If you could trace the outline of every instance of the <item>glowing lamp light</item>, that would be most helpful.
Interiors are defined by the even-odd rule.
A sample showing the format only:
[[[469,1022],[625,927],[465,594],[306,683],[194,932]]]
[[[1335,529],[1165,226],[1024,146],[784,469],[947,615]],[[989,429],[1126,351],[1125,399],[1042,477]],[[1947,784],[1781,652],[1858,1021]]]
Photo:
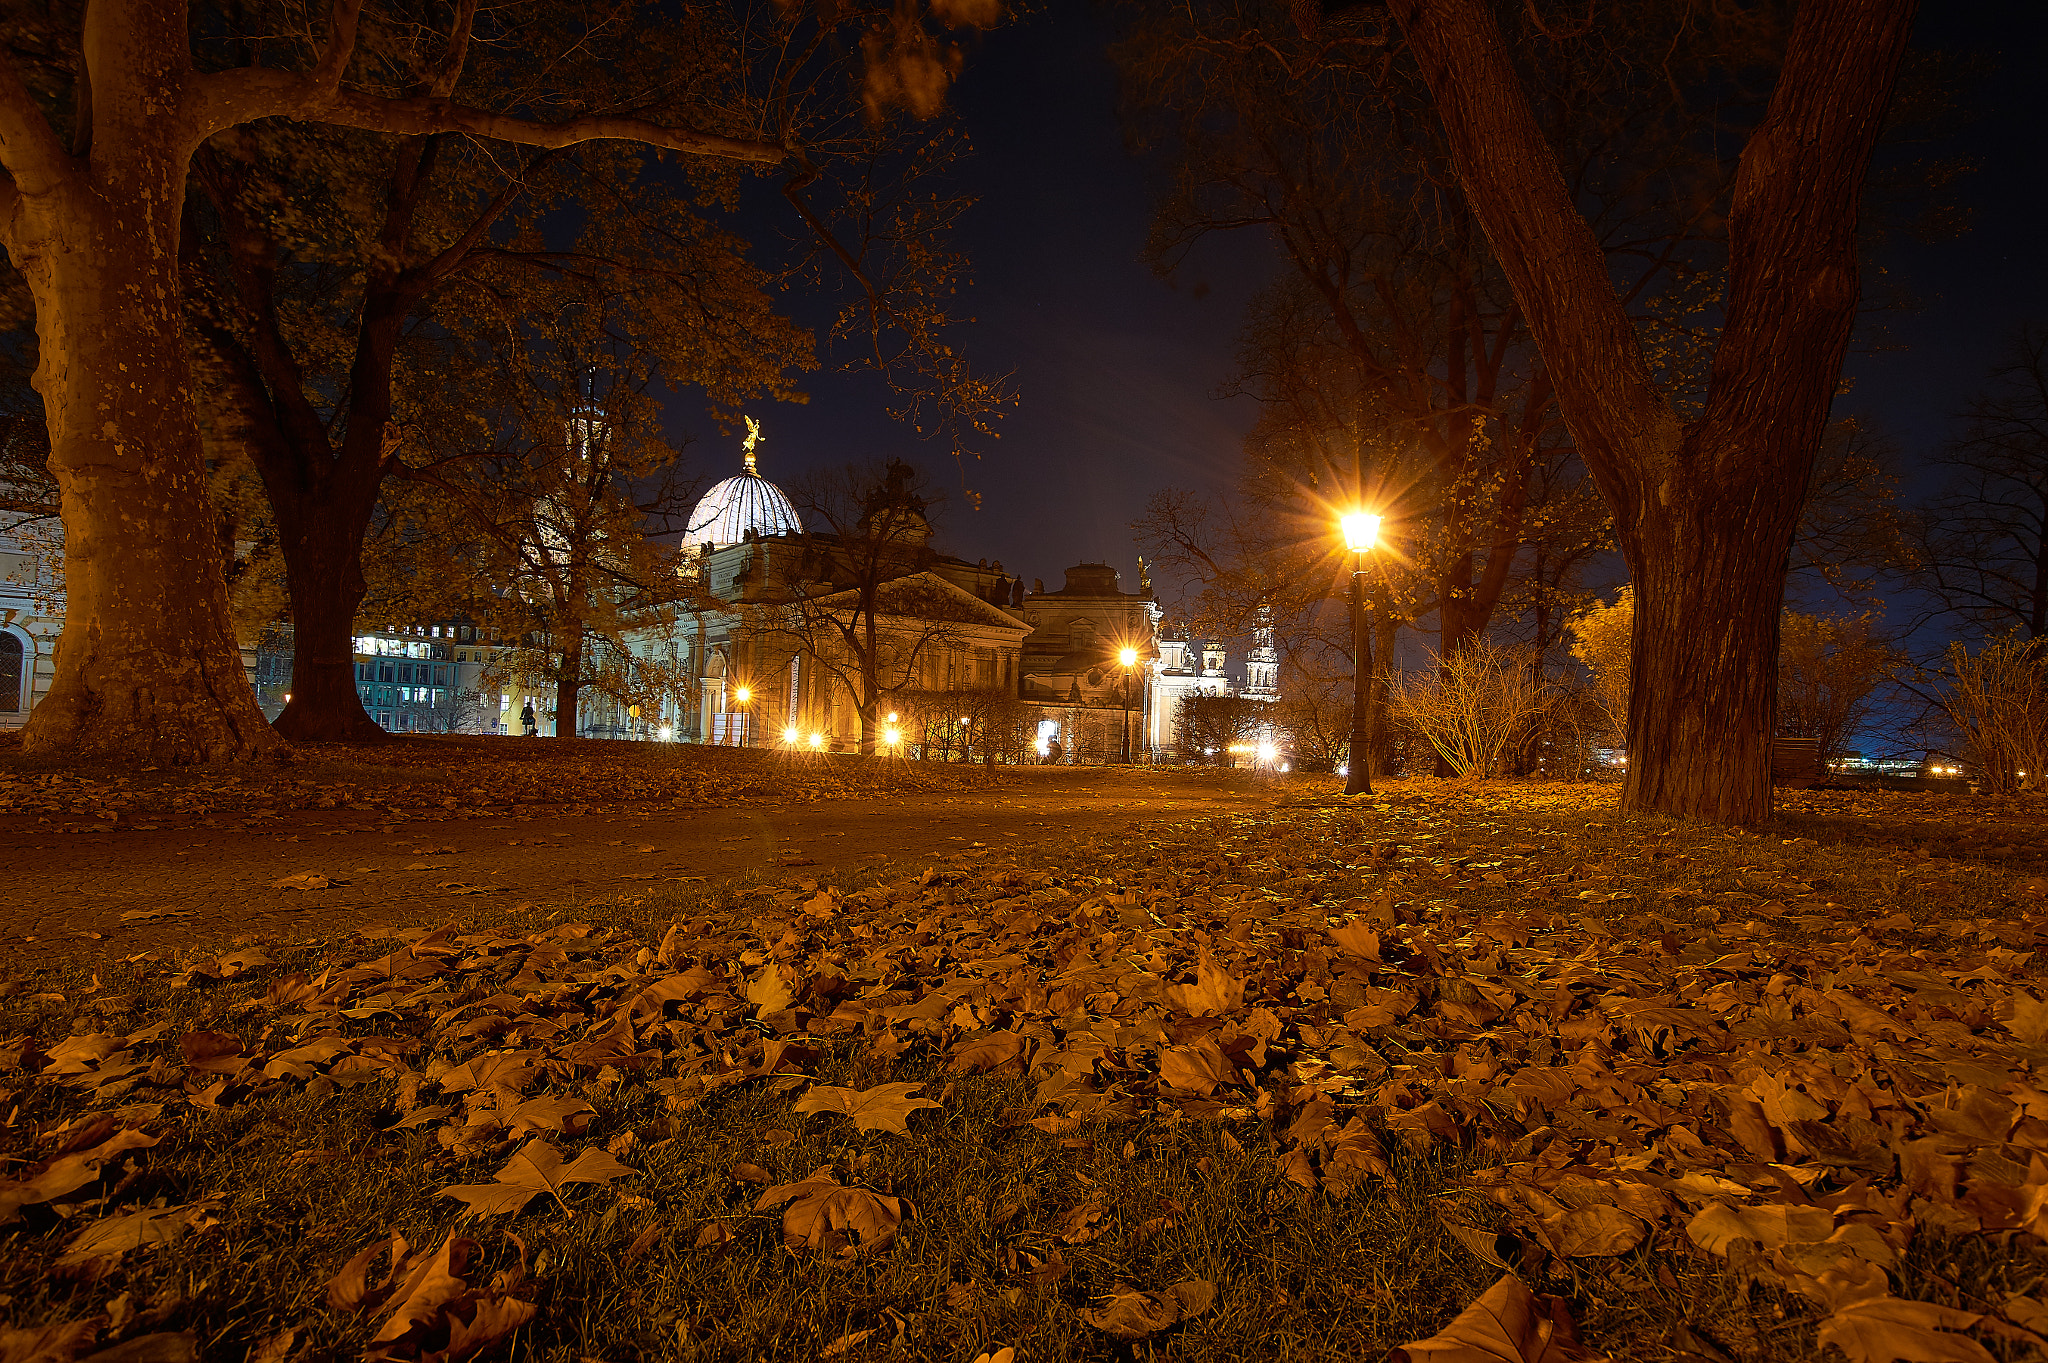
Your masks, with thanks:
[[[1354,552],[1363,552],[1374,547],[1382,517],[1360,511],[1341,516],[1340,523],[1347,548]]]
[[[899,722],[899,716],[897,712],[892,711],[887,714],[886,718],[887,722],[893,724]]]
[[[967,725],[971,723],[971,718],[968,716],[961,716],[959,722],[963,725]]]
[[[898,745],[901,741],[901,734],[899,730],[894,728],[889,728],[884,730],[884,743],[888,746]]]
[[[1277,751],[1273,744],[1265,741],[1256,746],[1256,757],[1261,762],[1270,762],[1276,757]]]
[[[810,746],[814,749],[819,749],[823,747],[825,740],[823,733],[814,732],[810,736],[809,740]]]
[[[1137,660],[1137,651],[1133,648],[1122,648],[1119,654],[1119,660],[1122,666],[1127,668],[1133,666]]]
[[[658,733],[659,738],[663,741],[673,740],[674,732],[673,726],[664,725],[659,728]]]
[[[734,692],[735,700],[743,706],[751,700],[751,689],[746,686],[738,686]]]
[[[783,739],[785,743],[792,744],[796,744],[799,740],[800,736],[799,731],[796,727],[792,726],[786,728],[783,733]]]

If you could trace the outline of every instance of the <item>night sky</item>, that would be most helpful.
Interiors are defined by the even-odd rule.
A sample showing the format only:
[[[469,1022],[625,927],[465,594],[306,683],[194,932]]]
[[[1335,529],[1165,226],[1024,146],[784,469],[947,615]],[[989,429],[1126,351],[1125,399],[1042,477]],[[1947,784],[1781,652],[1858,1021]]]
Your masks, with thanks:
[[[1139,258],[1152,206],[1154,169],[1127,155],[1118,121],[1108,19],[1094,6],[1063,5],[987,36],[972,51],[954,97],[976,150],[961,169],[961,185],[978,199],[959,241],[973,261],[975,285],[965,312],[978,318],[956,338],[981,369],[1012,374],[1020,399],[981,461],[956,469],[948,452],[889,420],[874,379],[813,375],[808,406],[757,404],[765,428],[762,473],[776,479],[806,468],[900,456],[920,465],[949,498],[940,518],[942,547],[970,558],[1000,559],[1009,571],[1056,588],[1066,565],[1106,559],[1136,588],[1131,523],[1157,488],[1183,485],[1227,494],[1255,404],[1212,394],[1233,373],[1235,340],[1248,300],[1272,266],[1264,240],[1249,233],[1206,249],[1179,288],[1166,284]],[[1975,216],[1967,235],[1931,245],[1895,238],[1879,262],[1916,300],[1913,310],[1874,318],[1847,364],[1852,386],[1835,411],[1864,417],[1900,444],[1909,471],[1937,446],[2008,335],[2025,319],[2048,320],[2048,260],[2039,243],[2048,197],[2048,148],[2041,137],[2039,81],[2048,64],[2048,6],[2019,3],[1923,4],[1915,45],[1984,56],[1992,69],[1966,93],[1969,116],[1939,153],[1968,155],[1979,167],[1955,192]],[[697,438],[690,453],[708,477],[738,470],[739,451],[679,401],[671,419]],[[982,494],[978,511],[961,494],[964,486]]]

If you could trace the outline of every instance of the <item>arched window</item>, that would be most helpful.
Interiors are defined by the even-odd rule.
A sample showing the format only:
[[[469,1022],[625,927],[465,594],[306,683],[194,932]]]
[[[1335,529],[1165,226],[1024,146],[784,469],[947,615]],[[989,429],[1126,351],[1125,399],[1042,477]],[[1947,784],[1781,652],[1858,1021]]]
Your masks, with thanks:
[[[27,655],[22,639],[11,632],[0,631],[0,713],[18,713],[24,708],[27,695],[27,683],[25,661]]]

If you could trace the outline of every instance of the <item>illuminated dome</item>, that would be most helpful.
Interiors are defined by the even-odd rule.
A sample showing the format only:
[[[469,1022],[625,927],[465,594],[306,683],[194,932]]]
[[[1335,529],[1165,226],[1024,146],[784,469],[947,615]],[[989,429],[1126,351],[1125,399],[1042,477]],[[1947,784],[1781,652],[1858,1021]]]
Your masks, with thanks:
[[[744,472],[718,483],[697,503],[681,542],[683,546],[715,549],[743,541],[751,535],[770,536],[801,533],[801,523],[793,506],[781,489],[758,474],[754,449],[760,438],[757,424],[749,417]]]

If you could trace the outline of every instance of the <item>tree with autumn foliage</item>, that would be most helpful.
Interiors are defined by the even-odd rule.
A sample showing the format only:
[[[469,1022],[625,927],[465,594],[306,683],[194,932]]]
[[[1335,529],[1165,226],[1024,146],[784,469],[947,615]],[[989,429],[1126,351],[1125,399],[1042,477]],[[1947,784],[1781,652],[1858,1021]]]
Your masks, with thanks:
[[[830,229],[802,194],[824,174],[797,109],[736,97],[749,89],[838,100],[851,83],[872,118],[902,106],[929,111],[941,97],[957,59],[939,29],[993,18],[986,0],[917,5],[790,6],[774,12],[782,34],[757,69],[743,45],[709,83],[673,82],[661,70],[630,96],[582,87],[583,63],[543,61],[489,106],[464,102],[461,80],[479,51],[516,49],[535,35],[469,0],[418,11],[339,0],[320,12],[287,3],[261,13],[191,12],[184,0],[107,0],[39,17],[39,38],[0,59],[0,238],[34,298],[41,392],[65,523],[67,617],[53,688],[27,725],[26,747],[44,753],[102,750],[174,762],[242,759],[275,750],[280,740],[264,722],[241,667],[214,533],[178,284],[187,181],[194,155],[210,138],[278,118],[412,140],[406,155],[426,156],[433,139],[447,136],[550,151],[613,139],[698,159],[785,171],[784,191],[808,223]],[[577,50],[616,49],[625,62],[645,34],[638,25],[606,20],[571,38]],[[870,317],[904,319],[922,337],[930,309],[902,314],[842,242],[834,250],[863,279]],[[378,468],[390,437],[379,422],[348,431],[359,478]],[[777,62],[834,60],[859,33],[859,55],[814,86]],[[419,266],[401,230],[393,266]],[[875,201],[863,188],[848,199],[866,214]]]

